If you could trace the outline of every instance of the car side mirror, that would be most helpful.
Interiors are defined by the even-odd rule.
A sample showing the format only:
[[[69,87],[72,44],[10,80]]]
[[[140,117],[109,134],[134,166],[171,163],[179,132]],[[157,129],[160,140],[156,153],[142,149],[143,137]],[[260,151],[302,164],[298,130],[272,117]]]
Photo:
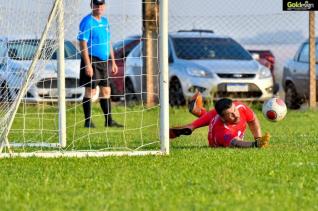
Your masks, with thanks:
[[[174,61],[172,55],[170,53],[169,58],[169,63],[173,63]]]
[[[7,61],[6,57],[0,57],[0,66],[4,65]]]
[[[4,58],[0,58],[0,65],[5,65],[7,62],[8,58],[6,57],[2,57]]]

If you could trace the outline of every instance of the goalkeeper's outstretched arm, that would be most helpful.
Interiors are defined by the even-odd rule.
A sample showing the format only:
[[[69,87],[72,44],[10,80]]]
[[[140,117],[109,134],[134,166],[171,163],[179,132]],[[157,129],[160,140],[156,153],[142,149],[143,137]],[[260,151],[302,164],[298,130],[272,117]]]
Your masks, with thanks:
[[[207,112],[203,115],[191,123],[183,126],[174,127],[169,129],[169,135],[170,139],[172,139],[180,136],[181,135],[191,135],[192,133],[195,129],[209,125],[210,122],[213,117],[212,110],[209,112]]]
[[[186,125],[177,127],[170,128],[169,131],[169,138],[172,139],[179,137],[181,135],[191,135],[195,128],[194,128],[192,124],[190,124]]]
[[[260,148],[264,148],[269,146],[270,136],[269,132],[268,134],[267,132],[264,136],[257,138],[256,138],[254,142],[245,141],[239,140],[241,139],[235,138],[233,139],[230,144],[230,147],[247,148],[253,148],[255,147]]]
[[[245,148],[251,148],[256,147],[256,141],[252,142],[248,141],[243,141],[236,138],[232,140],[230,144],[230,147]]]

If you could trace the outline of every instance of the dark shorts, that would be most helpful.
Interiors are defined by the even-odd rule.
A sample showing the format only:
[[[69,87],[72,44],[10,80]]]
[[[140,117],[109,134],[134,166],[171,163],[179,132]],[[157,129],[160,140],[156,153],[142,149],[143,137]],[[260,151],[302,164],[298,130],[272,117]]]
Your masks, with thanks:
[[[87,76],[85,72],[86,68],[84,67],[86,66],[83,59],[81,59],[80,70],[80,77],[79,84],[80,86],[89,87],[93,89],[94,89],[98,86],[107,87],[109,87],[108,74],[108,65],[107,61],[103,61],[96,57],[90,56],[89,57],[90,59],[92,64],[93,72],[93,76],[91,77]]]

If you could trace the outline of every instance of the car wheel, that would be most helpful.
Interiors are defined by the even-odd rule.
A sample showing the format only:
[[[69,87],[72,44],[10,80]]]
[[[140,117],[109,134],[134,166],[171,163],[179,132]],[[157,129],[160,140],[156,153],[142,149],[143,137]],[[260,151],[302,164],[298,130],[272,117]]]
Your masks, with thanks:
[[[171,106],[176,106],[185,105],[186,101],[183,94],[182,89],[182,88],[181,84],[177,78],[173,78],[172,80],[171,78],[169,89],[169,102]]]
[[[9,88],[6,82],[7,81],[1,81],[0,84],[1,82],[0,89],[0,102],[10,102],[12,99]]]
[[[130,79],[126,79],[125,82],[125,99],[127,103],[131,103],[138,100],[138,98],[136,94],[135,93],[134,87],[133,84]]]
[[[111,93],[111,99],[113,102],[117,102],[120,101],[120,97],[117,90],[116,89],[113,83],[110,83]]]
[[[301,105],[301,101],[297,94],[295,86],[292,84],[288,84],[286,88],[285,94],[285,98],[286,106],[291,109],[299,109]]]

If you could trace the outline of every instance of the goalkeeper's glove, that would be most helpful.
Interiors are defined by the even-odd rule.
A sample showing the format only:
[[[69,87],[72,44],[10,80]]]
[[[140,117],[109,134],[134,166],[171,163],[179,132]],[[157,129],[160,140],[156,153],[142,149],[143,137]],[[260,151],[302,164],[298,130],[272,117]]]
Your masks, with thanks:
[[[266,131],[265,135],[264,135],[261,137],[255,139],[255,146],[259,148],[265,148],[269,146],[270,137],[271,137],[269,133],[267,132]]]
[[[169,138],[172,139],[173,139],[180,136],[181,135],[191,135],[193,130],[191,126],[189,125],[185,126],[184,126],[172,128],[169,129]]]

